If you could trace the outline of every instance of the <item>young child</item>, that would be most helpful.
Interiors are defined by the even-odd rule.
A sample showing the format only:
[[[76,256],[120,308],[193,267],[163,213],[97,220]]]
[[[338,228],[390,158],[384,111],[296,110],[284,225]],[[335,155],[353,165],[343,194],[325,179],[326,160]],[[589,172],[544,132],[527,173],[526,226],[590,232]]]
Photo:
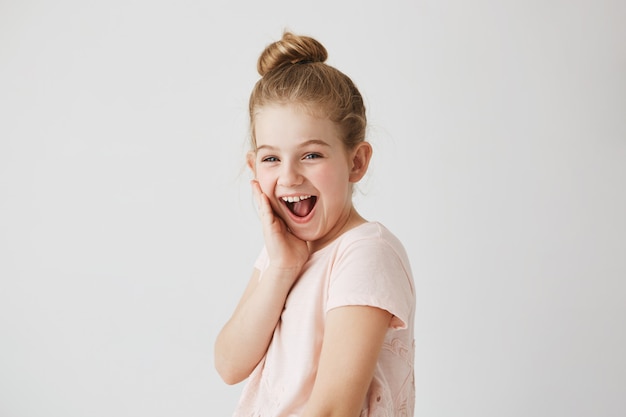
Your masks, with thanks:
[[[362,97],[350,78],[325,63],[327,50],[314,39],[285,32],[280,40],[268,46],[259,57],[258,71],[262,77],[255,85],[249,102],[252,148],[246,161],[254,174],[252,189],[259,211],[265,245],[254,266],[252,276],[232,316],[218,335],[215,346],[215,366],[225,382],[231,385],[248,379],[234,417],[414,416],[413,338],[415,294],[409,261],[401,243],[380,223],[367,221],[357,213],[352,202],[353,187],[366,173],[373,149],[365,140],[366,118]]]

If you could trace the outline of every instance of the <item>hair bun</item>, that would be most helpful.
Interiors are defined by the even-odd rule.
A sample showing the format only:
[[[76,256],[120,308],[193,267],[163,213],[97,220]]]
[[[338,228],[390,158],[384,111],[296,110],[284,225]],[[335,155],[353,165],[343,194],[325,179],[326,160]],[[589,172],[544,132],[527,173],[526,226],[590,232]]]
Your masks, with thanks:
[[[295,35],[289,32],[284,32],[282,39],[267,46],[260,56],[257,65],[258,72],[262,76],[275,69],[289,65],[300,63],[317,62],[325,62],[328,56],[326,49],[323,45],[311,37]]]

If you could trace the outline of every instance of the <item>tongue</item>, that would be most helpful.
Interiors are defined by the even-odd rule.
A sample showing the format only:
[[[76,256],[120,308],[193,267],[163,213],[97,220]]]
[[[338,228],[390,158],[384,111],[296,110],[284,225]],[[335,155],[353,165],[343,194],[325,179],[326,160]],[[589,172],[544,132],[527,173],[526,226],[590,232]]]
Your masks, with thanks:
[[[300,217],[304,217],[309,214],[312,209],[313,205],[313,198],[307,198],[307,199],[297,202],[293,203],[292,207],[292,211],[295,215]]]

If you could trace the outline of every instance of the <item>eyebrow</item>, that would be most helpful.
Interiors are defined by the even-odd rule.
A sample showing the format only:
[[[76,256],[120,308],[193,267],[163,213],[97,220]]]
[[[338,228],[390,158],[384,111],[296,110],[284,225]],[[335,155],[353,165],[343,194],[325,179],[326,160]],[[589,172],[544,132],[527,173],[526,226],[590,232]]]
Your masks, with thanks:
[[[298,144],[298,148],[303,148],[312,145],[318,145],[328,147],[330,147],[330,144],[322,140],[318,139],[312,139],[304,142],[299,145]],[[276,150],[277,148],[273,146],[269,145],[262,145],[257,147],[257,151],[263,149]]]

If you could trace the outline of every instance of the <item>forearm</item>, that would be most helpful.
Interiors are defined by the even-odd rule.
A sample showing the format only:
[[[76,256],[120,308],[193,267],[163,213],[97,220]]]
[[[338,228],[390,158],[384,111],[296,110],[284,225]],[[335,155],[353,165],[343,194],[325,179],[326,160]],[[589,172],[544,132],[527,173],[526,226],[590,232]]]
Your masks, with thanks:
[[[229,384],[237,383],[248,377],[254,368],[263,357],[271,340],[274,330],[283,310],[286,298],[294,281],[293,274],[298,272],[275,270],[268,268],[261,279],[255,286],[252,292],[239,305],[216,339],[215,348],[215,365],[222,378]]]
[[[305,411],[302,417],[358,417],[361,413],[360,408],[356,410],[346,410],[342,407],[331,408],[333,406],[321,405],[318,407],[308,407]]]
[[[314,387],[301,417],[356,417],[360,415],[366,395],[372,380],[381,348],[392,316],[389,312],[374,307],[362,306],[345,306],[328,311],[324,339]]]

